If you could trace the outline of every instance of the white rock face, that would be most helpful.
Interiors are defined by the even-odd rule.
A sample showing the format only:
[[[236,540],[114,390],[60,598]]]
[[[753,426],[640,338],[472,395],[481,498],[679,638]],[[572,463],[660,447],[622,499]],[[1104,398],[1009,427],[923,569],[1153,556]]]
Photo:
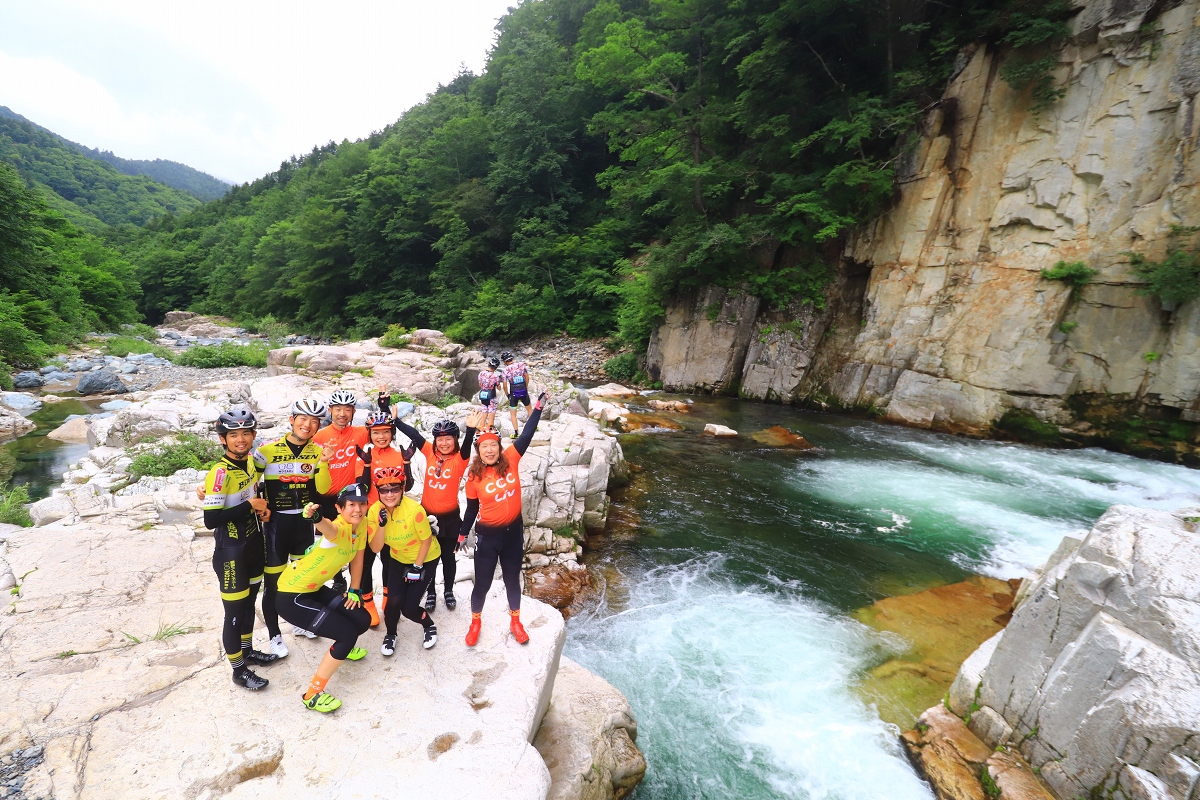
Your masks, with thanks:
[[[1114,505],[1079,545],[1069,543],[1033,582],[999,641],[990,640],[965,663],[950,698],[960,706],[972,681],[979,687],[980,719],[972,716],[970,728],[990,745],[1015,744],[1060,798],[1087,796],[1095,789],[1107,794],[1119,789],[1129,796],[1190,798],[1200,776],[1200,556],[1199,509],[1171,513]],[[986,657],[981,679],[974,676]],[[1168,794],[1153,794],[1160,783]]]
[[[34,429],[35,424],[27,419],[21,414],[0,404],[0,441],[18,437]]]
[[[652,332],[647,355],[647,370],[653,380],[661,380],[666,388],[686,391],[725,392],[735,386],[740,378],[760,300],[752,295],[732,293],[724,288],[709,287],[685,295],[668,307],[664,323]]]

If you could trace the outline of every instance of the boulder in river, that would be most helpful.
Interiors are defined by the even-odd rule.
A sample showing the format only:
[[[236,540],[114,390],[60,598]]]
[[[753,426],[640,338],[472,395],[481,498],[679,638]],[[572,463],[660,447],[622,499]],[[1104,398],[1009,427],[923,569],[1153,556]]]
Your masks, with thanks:
[[[126,392],[129,390],[116,373],[106,370],[85,373],[80,379],[76,391],[83,396],[96,394],[109,393],[117,394]]]
[[[610,383],[595,387],[587,390],[590,398],[609,398],[632,397],[638,395],[637,391],[616,383]]]
[[[704,428],[704,433],[719,438],[732,438],[738,435],[737,431],[726,426],[713,423],[707,423]]]
[[[48,438],[65,442],[81,442],[86,443],[88,439],[87,419],[83,416],[76,416],[62,423],[59,427],[47,434]]]
[[[811,449],[815,447],[807,441],[804,437],[781,426],[773,426],[750,435],[754,440],[763,444],[774,447],[792,447],[800,449]]]
[[[0,441],[15,438],[34,429],[35,425],[22,415],[0,404]]]
[[[39,388],[44,385],[44,379],[41,374],[35,371],[23,371],[15,374],[12,378],[14,387],[18,389],[34,389]]]

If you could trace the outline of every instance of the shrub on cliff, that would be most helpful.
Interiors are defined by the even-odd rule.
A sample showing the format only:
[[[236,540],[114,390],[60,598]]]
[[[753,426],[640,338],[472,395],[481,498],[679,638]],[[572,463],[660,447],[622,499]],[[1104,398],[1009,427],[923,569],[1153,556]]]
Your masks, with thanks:
[[[1040,271],[1043,279],[1061,281],[1071,287],[1072,296],[1076,296],[1081,288],[1092,280],[1098,271],[1087,267],[1085,262],[1080,261],[1074,262],[1059,261],[1050,270],[1044,269]]]
[[[606,361],[603,368],[610,380],[620,383],[633,382],[639,371],[637,354],[628,352],[616,356]]]
[[[1152,261],[1137,253],[1128,253],[1133,271],[1146,280],[1148,285],[1140,292],[1158,296],[1163,302],[1177,306],[1200,297],[1200,251],[1189,246],[1185,238],[1199,232],[1200,228],[1173,225],[1168,235],[1167,256],[1162,262]]]
[[[223,454],[222,446],[217,442],[203,438],[193,433],[182,433],[177,436],[173,442],[153,444],[135,457],[130,466],[131,483],[144,476],[163,477],[169,476],[182,469],[205,469],[218,460]]]

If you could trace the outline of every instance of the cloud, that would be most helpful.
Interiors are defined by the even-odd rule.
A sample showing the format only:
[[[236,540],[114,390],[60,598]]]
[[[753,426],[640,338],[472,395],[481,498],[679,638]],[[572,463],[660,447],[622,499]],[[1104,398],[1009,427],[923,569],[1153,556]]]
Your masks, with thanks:
[[[0,103],[71,139],[131,158],[171,158],[235,181],[251,180],[277,167],[282,160],[330,140],[355,139],[388,125],[439,85],[452,79],[462,62],[478,71],[493,40],[496,19],[505,12],[508,0],[465,0],[366,2],[182,2],[43,0],[34,4],[6,4],[0,26]]]

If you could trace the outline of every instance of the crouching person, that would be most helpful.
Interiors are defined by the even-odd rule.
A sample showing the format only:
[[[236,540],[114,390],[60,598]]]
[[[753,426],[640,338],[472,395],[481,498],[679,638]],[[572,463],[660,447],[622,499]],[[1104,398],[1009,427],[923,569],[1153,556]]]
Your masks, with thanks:
[[[327,683],[345,660],[357,661],[366,655],[366,650],[356,646],[358,637],[369,629],[371,620],[368,612],[362,607],[361,580],[367,533],[365,518],[368,507],[366,492],[360,484],[349,484],[339,493],[334,504],[338,513],[334,520],[321,519],[319,504],[309,503],[304,510],[305,517],[313,520],[320,537],[304,556],[288,565],[280,575],[276,607],[280,616],[292,624],[334,641],[318,668],[302,698],[306,708],[327,713],[340,707],[343,703],[324,691]],[[350,584],[345,594],[323,585],[338,574],[348,564],[350,568]]]

